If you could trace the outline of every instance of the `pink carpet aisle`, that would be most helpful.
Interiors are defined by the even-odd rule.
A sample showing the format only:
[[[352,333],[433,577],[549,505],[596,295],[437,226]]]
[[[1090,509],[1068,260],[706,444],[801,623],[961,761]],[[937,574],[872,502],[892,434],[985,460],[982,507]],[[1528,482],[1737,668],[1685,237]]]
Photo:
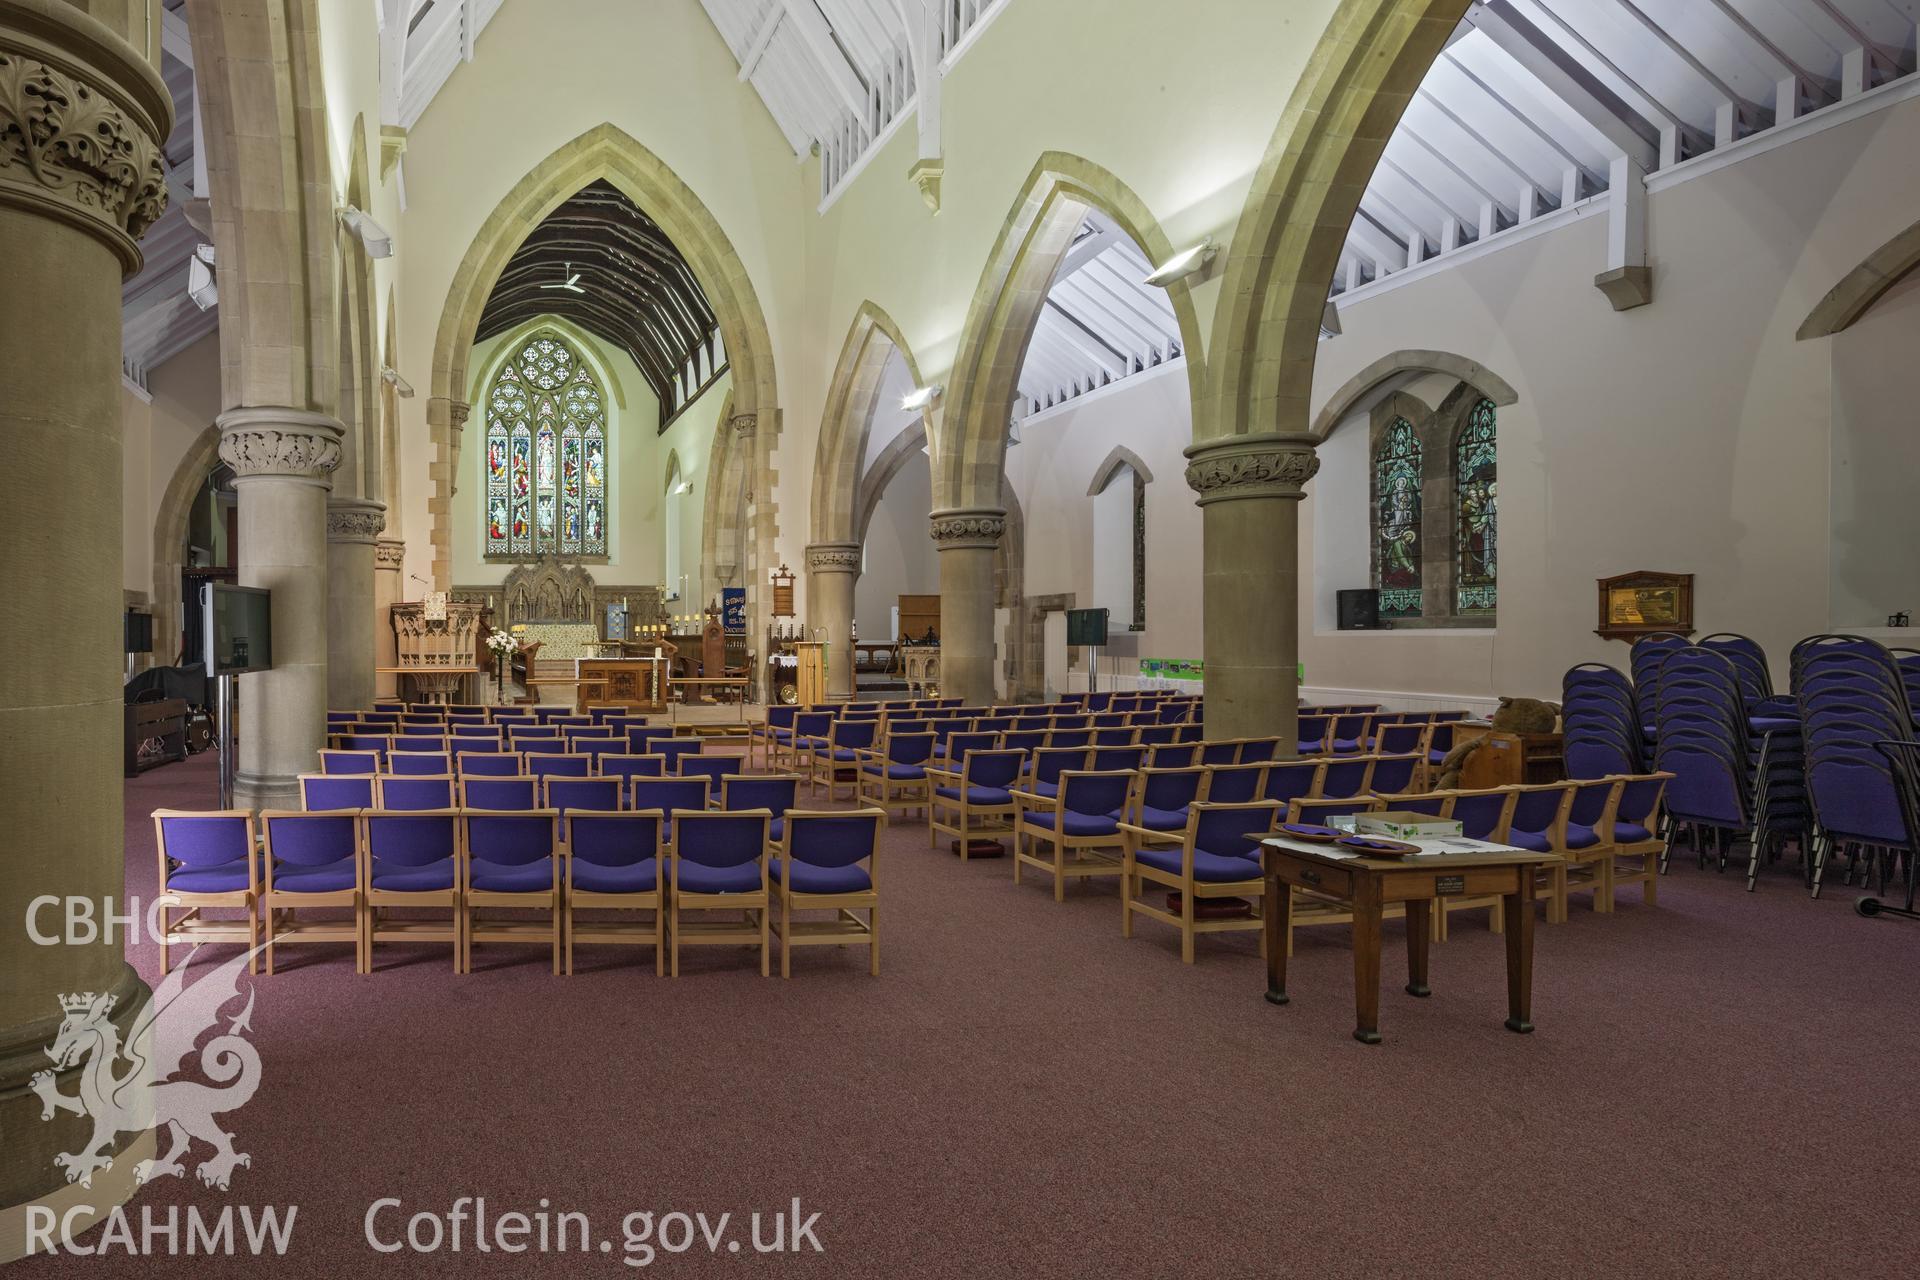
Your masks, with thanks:
[[[807,949],[790,981],[760,978],[747,951],[693,949],[673,982],[629,952],[585,948],[574,979],[550,977],[542,950],[483,947],[473,976],[455,977],[445,948],[381,948],[378,974],[356,978],[347,947],[290,949],[276,978],[258,978],[253,1037],[265,1065],[259,1095],[224,1121],[252,1160],[225,1194],[169,1179],[142,1194],[151,1204],[298,1204],[297,1230],[285,1259],[41,1259],[17,1274],[168,1275],[622,1275],[621,1255],[376,1254],[363,1241],[362,1216],[382,1196],[443,1214],[459,1196],[485,1195],[490,1212],[579,1209],[607,1236],[631,1210],[749,1214],[803,1201],[825,1253],[656,1256],[665,1275],[922,1276],[1911,1276],[1920,1164],[1908,1092],[1920,1055],[1920,926],[1856,919],[1844,890],[1812,903],[1785,872],[1765,875],[1759,893],[1679,859],[1652,911],[1631,892],[1612,920],[1577,905],[1569,925],[1539,927],[1533,1036],[1506,1033],[1501,942],[1472,916],[1434,950],[1433,999],[1404,997],[1399,926],[1389,923],[1380,1048],[1351,1041],[1351,966],[1343,930],[1303,932],[1286,1010],[1267,1006],[1253,936],[1202,939],[1197,967],[1180,965],[1175,932],[1145,925],[1125,942],[1113,885],[1074,889],[1060,906],[1042,884],[1015,888],[1007,860],[961,865],[909,822],[884,837],[883,976],[869,979],[861,952]],[[128,891],[146,898],[154,886],[151,808],[212,806],[213,761],[206,755],[127,784]],[[157,951],[140,945],[132,961],[156,981]]]

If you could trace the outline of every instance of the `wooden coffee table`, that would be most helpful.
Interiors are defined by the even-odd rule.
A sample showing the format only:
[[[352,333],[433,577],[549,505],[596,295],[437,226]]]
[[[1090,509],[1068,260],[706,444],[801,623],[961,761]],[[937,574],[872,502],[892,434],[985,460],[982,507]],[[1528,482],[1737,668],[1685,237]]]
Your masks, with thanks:
[[[1354,1038],[1370,1045],[1381,1042],[1378,1026],[1382,914],[1388,904],[1404,904],[1407,923],[1408,995],[1428,997],[1428,957],[1435,901],[1446,897],[1496,895],[1502,898],[1509,1003],[1506,1028],[1517,1033],[1531,1032],[1530,1009],[1536,873],[1541,866],[1558,861],[1557,856],[1479,842],[1472,852],[1431,852],[1400,859],[1357,857],[1340,848],[1277,837],[1262,841],[1266,889],[1263,897],[1268,976],[1267,1001],[1287,1005],[1288,940],[1293,910],[1293,887],[1349,906],[1352,916],[1356,1022]],[[1443,850],[1444,841],[1415,841],[1424,849]]]

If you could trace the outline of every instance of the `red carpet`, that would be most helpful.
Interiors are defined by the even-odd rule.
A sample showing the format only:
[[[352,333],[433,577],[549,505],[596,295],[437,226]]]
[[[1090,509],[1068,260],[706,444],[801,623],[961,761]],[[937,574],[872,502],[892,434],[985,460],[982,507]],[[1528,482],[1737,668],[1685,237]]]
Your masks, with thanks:
[[[1577,903],[1570,924],[1539,927],[1533,1036],[1506,1033],[1501,942],[1466,915],[1434,953],[1433,999],[1404,997],[1398,926],[1391,924],[1379,1048],[1351,1041],[1351,969],[1344,931],[1303,932],[1284,1010],[1266,1005],[1253,935],[1202,939],[1196,967],[1180,965],[1176,933],[1149,925],[1123,941],[1114,886],[1078,887],[1058,906],[1045,885],[1013,886],[1009,860],[959,864],[912,822],[892,829],[881,860],[883,972],[869,979],[861,952],[806,949],[791,980],[761,979],[750,952],[708,947],[686,953],[681,980],[655,979],[648,955],[583,948],[581,975],[552,978],[540,949],[481,948],[474,976],[454,976],[446,948],[382,949],[383,972],[356,978],[347,947],[283,950],[280,975],[258,979],[253,1033],[266,1073],[257,1097],[225,1121],[252,1160],[225,1194],[166,1179],[135,1203],[300,1206],[285,1259],[37,1259],[18,1275],[296,1275],[621,1275],[620,1218],[633,1210],[733,1213],[730,1238],[747,1239],[746,1215],[802,1203],[825,1253],[656,1255],[668,1275],[919,1276],[1910,1276],[1919,1172],[1907,1088],[1920,1052],[1920,926],[1856,918],[1844,889],[1814,903],[1781,871],[1748,896],[1739,875],[1698,871],[1681,857],[1651,911],[1631,892],[1610,920]],[[611,1253],[378,1255],[363,1241],[363,1215],[382,1196],[405,1202],[379,1225],[393,1239],[413,1210],[444,1212],[463,1195],[485,1196],[489,1212],[584,1211]],[[129,892],[152,892],[151,807],[212,805],[212,761],[204,756],[127,784]],[[154,981],[157,953],[142,946],[133,962]]]

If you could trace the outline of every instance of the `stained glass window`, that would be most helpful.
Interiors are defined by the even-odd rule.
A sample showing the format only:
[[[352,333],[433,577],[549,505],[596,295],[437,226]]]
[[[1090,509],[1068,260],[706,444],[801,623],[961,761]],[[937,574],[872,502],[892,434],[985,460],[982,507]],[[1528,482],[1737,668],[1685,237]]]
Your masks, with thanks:
[[[538,555],[597,556],[606,554],[608,462],[604,395],[583,361],[558,335],[544,331],[529,338],[504,365],[488,392],[486,449],[485,544],[489,556],[529,557]]]
[[[1374,459],[1377,560],[1378,613],[1383,619],[1416,618],[1422,614],[1421,565],[1422,447],[1411,422],[1397,416],[1388,425]]]
[[[1462,614],[1491,614],[1497,606],[1497,452],[1496,407],[1491,400],[1482,398],[1473,406],[1461,428],[1455,443],[1454,491],[1457,520],[1455,549],[1457,596],[1457,611]]]

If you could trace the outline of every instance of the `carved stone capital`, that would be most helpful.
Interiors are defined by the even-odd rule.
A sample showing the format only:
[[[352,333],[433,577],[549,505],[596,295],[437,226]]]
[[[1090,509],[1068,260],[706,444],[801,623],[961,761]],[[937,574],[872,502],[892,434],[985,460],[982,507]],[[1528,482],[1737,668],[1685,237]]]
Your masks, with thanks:
[[[1298,500],[1304,496],[1303,486],[1320,468],[1311,435],[1261,434],[1239,436],[1193,444],[1184,451],[1189,463],[1185,473],[1188,484],[1198,494],[1197,503],[1204,506],[1214,502],[1262,498]]]
[[[455,400],[448,400],[448,407],[449,426],[455,431],[463,430],[471,411],[471,403]]]
[[[277,407],[243,407],[224,412],[215,420],[222,432],[219,449],[221,459],[234,469],[237,483],[264,477],[293,478],[328,486],[341,458],[342,424],[329,416],[310,411]]]
[[[376,569],[398,573],[403,567],[407,543],[403,539],[385,538],[377,538],[374,544],[374,563]]]
[[[747,414],[735,414],[729,419],[732,430],[739,436],[752,436],[757,429],[757,415],[749,413]]]
[[[0,6],[0,203],[24,206],[90,231],[110,245],[130,273],[141,263],[136,242],[166,209],[167,192],[159,145],[171,127],[171,104],[164,83],[127,42],[102,22],[75,8]]]
[[[969,508],[933,512],[930,519],[932,537],[939,551],[961,548],[995,548],[1005,530],[1005,511],[999,509]]]
[[[847,573],[859,573],[861,566],[861,547],[856,543],[822,543],[809,545],[805,548],[807,569],[814,572]]]
[[[329,542],[372,544],[385,527],[386,504],[377,501],[353,498],[329,499],[327,509],[327,534]]]

